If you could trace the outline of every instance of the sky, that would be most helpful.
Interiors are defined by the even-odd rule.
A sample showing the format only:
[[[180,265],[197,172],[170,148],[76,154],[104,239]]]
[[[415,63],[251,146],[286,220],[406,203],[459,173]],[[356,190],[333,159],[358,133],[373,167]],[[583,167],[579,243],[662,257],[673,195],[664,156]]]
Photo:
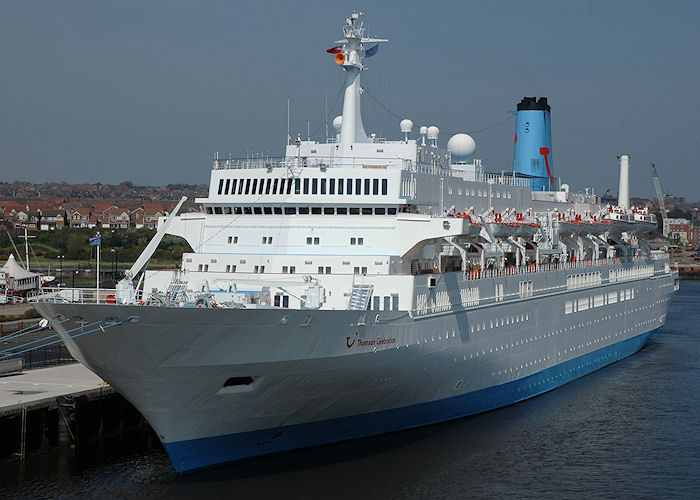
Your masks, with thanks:
[[[379,102],[363,97],[364,129],[390,139],[401,138],[397,116],[413,119],[414,125],[438,125],[443,146],[454,132],[472,133],[487,171],[511,170],[515,119],[503,122],[523,96],[547,96],[552,107],[553,173],[578,191],[591,186],[599,193],[617,193],[619,154],[631,155],[631,195],[648,197],[654,193],[648,161],[655,161],[665,192],[700,201],[700,179],[697,151],[700,140],[700,1],[399,1],[395,2],[269,1],[33,1],[5,0],[0,5],[0,181],[133,183],[139,184],[208,183],[213,152],[240,157],[259,152],[273,156],[282,156],[286,139],[287,99],[291,99],[291,135],[317,131],[315,138],[324,140],[326,101],[332,117],[341,112],[342,97],[331,110],[342,86],[342,73],[325,51],[341,36],[341,27],[353,8],[364,13],[370,34],[390,39],[367,64],[362,86]]]

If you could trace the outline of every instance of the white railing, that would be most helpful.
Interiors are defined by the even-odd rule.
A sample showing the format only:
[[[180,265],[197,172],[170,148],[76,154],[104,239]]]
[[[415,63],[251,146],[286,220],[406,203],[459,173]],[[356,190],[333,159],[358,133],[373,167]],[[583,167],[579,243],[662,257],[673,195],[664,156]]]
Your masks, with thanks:
[[[537,265],[531,264],[524,266],[481,270],[474,269],[466,273],[466,280],[476,280],[553,271],[564,270],[584,269],[593,267],[610,266],[623,263],[649,263],[648,259],[642,256],[635,257],[604,259],[575,262],[557,262]],[[472,301],[458,300],[454,301],[450,300],[439,304],[435,303],[435,297],[431,301],[426,295],[421,304],[418,296],[414,299],[419,306],[414,308],[409,312],[414,316],[419,317],[451,311],[457,308],[468,308],[514,300],[523,300],[519,293],[511,293],[500,296],[484,297],[479,298],[476,304]],[[561,291],[569,289],[568,283],[564,282],[562,284],[544,289],[534,289],[529,297]],[[637,279],[652,276],[658,272],[666,272],[662,270],[655,270],[652,265],[639,268],[630,268],[639,270],[638,275],[628,279]],[[615,279],[596,277],[596,279],[577,288],[587,288],[599,286],[603,283],[614,283]],[[646,267],[652,267],[651,272]],[[437,293],[445,293],[441,291]]]
[[[116,303],[116,290],[99,288],[99,296],[96,288],[76,288],[54,287],[47,287],[42,289],[40,293],[29,300],[33,302],[52,302],[90,304],[99,303]]]

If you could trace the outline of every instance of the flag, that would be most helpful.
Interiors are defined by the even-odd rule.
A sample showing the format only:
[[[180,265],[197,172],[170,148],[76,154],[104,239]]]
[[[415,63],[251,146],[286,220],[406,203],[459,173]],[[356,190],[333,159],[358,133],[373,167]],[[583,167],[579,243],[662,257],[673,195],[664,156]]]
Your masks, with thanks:
[[[97,236],[89,239],[89,244],[92,246],[99,246],[101,243],[101,236]]]
[[[365,51],[365,57],[371,57],[375,55],[378,51],[378,44],[376,44],[372,47],[371,47]]]
[[[342,47],[343,46],[335,46],[326,50],[326,52],[332,54],[336,54],[341,53]]]

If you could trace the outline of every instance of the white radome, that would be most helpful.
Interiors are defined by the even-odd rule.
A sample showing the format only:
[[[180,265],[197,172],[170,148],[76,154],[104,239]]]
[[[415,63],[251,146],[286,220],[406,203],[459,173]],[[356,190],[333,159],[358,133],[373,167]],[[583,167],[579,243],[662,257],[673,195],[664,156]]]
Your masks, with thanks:
[[[428,139],[433,140],[437,140],[439,135],[439,128],[436,126],[430,126],[427,131],[428,137]]]
[[[408,119],[402,119],[400,123],[400,129],[402,133],[408,133],[412,132],[413,124],[412,120]]]
[[[474,139],[469,135],[465,133],[459,133],[452,136],[447,143],[447,149],[452,153],[453,159],[458,159],[465,158],[472,155],[476,150],[477,145]]]
[[[420,133],[420,135],[427,135],[428,131],[428,127],[424,126],[421,126],[419,131]]]

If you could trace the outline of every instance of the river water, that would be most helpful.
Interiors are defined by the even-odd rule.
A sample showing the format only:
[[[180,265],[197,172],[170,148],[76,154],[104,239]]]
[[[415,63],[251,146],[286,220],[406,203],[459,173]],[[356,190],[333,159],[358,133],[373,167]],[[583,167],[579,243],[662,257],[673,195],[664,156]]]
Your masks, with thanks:
[[[671,305],[667,323],[638,354],[551,392],[522,403],[474,417],[413,430],[251,460],[177,478],[162,448],[98,455],[89,461],[75,459],[69,449],[63,448],[0,466],[0,497],[19,498],[65,497],[134,498],[479,498],[508,497],[531,498],[697,498],[700,493],[700,282],[683,282]]]

